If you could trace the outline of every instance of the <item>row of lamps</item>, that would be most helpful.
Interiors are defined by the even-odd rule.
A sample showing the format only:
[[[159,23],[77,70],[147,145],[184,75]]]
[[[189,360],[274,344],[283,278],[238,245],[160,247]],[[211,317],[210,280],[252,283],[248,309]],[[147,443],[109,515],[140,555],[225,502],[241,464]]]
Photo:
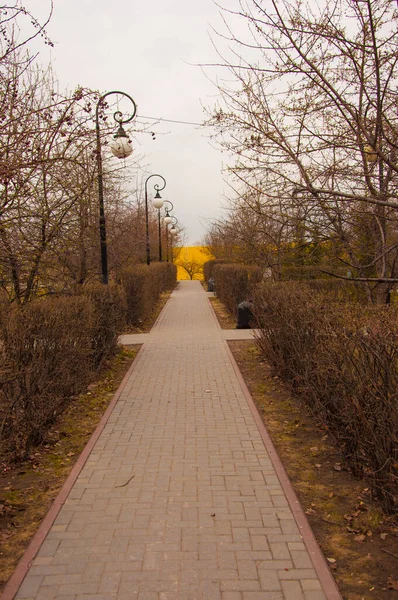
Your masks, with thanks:
[[[106,225],[104,206],[103,177],[99,117],[99,111],[104,102],[105,98],[111,95],[118,94],[124,96],[132,103],[133,107],[132,114],[127,118],[123,118],[123,113],[118,110],[113,115],[114,120],[119,126],[117,131],[110,145],[110,150],[114,156],[121,159],[130,156],[133,151],[132,145],[126,132],[123,127],[123,125],[132,121],[136,114],[137,106],[133,98],[124,92],[118,91],[110,91],[101,96],[98,101],[95,114],[96,120],[96,151],[98,178],[99,212],[100,216],[99,223],[101,258],[101,271],[103,284],[108,284],[109,276],[108,271]],[[154,208],[158,209],[159,261],[162,261],[161,228],[161,217],[160,210],[166,202],[171,205],[171,210],[166,206],[164,221],[166,225],[166,240],[168,245],[168,228],[171,224],[170,232],[171,236],[175,236],[178,232],[178,219],[169,213],[174,207],[170,201],[162,199],[160,193],[166,186],[166,179],[161,175],[157,174],[153,174],[145,179],[145,212],[146,234],[146,261],[149,266],[150,262],[149,224],[148,201],[148,183],[150,179],[154,177],[161,180],[162,184],[154,183],[154,189],[156,193],[153,202]],[[168,247],[167,248],[167,261],[168,259]]]

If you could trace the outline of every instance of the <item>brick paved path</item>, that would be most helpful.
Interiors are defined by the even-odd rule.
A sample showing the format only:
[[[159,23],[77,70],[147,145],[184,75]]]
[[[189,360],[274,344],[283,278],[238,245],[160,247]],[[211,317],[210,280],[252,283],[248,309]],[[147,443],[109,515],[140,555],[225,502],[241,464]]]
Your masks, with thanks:
[[[19,599],[58,600],[328,600],[340,598],[321,559],[304,544],[305,533],[294,517],[233,366],[228,350],[200,282],[181,282],[144,345],[113,411],[30,568],[15,598]],[[321,565],[315,571],[310,555]]]

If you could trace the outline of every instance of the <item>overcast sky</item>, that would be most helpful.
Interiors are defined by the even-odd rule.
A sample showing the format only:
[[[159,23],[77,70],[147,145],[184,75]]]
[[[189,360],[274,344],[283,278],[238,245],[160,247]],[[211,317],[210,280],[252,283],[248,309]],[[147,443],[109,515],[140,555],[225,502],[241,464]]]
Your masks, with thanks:
[[[137,117],[142,116],[200,123],[206,118],[201,105],[213,105],[216,101],[217,91],[197,64],[217,62],[218,58],[209,37],[211,27],[220,27],[219,9],[212,0],[120,0],[113,2],[106,0],[54,0],[54,13],[46,30],[55,45],[51,52],[51,58],[61,89],[73,89],[78,85],[101,91],[121,90],[131,94],[138,106]],[[209,131],[194,125],[166,123],[155,126],[156,141],[147,134],[141,134],[133,141],[137,151],[146,155],[147,175],[158,171],[168,180],[164,196],[175,204],[174,213],[186,228],[188,246],[199,242],[205,232],[206,223],[220,214],[223,195],[228,190],[220,170],[229,159],[209,144]],[[49,0],[27,0],[26,4],[36,16],[43,17],[49,5]],[[48,51],[41,46],[40,62],[48,61]],[[229,8],[235,0],[228,0]]]

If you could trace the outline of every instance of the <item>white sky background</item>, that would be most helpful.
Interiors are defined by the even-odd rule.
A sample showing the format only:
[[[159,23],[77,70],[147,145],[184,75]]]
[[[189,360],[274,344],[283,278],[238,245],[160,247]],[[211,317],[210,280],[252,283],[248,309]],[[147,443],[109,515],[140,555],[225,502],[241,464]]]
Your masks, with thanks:
[[[219,9],[211,0],[120,0],[114,3],[109,0],[54,0],[54,12],[46,31],[55,45],[51,50],[51,61],[61,89],[72,90],[79,85],[103,92],[119,90],[129,93],[138,105],[137,120],[139,115],[202,123],[205,117],[201,104],[212,107],[217,101],[217,90],[196,65],[200,63],[213,63],[219,60],[209,37],[210,27],[221,28]],[[223,163],[228,158],[209,144],[209,130],[189,125],[164,123],[154,125],[156,141],[148,134],[139,134],[133,141],[136,151],[145,155],[143,162],[147,176],[152,173],[160,173],[167,179],[167,186],[162,196],[174,203],[174,214],[186,228],[187,245],[199,243],[205,231],[204,225],[222,213],[223,193],[228,191],[221,172]],[[26,5],[37,17],[42,18],[47,14],[49,0],[26,0]],[[49,58],[49,50],[41,44],[39,62],[46,63]],[[209,70],[209,75],[216,76],[215,70]],[[236,0],[228,0],[229,8]]]

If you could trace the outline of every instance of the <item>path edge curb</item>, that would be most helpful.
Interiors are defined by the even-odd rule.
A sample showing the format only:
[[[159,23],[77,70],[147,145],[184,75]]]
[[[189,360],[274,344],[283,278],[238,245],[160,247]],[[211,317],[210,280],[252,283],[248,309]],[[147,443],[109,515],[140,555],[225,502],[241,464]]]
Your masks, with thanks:
[[[176,280],[176,285],[171,292],[171,293],[167,301],[160,312],[158,316],[153,324],[149,333],[148,332],[148,336],[152,330],[160,323],[161,318],[163,318],[163,313],[168,303],[172,297],[174,293],[177,289],[179,285],[179,280]]]
[[[230,360],[244,395],[255,420],[258,429],[266,449],[269,454],[272,463],[296,521],[301,535],[323,588],[323,590],[328,600],[343,600],[342,596],[314,534],[290,480],[263,421],[259,413],[256,405],[244,380],[242,374],[230,348],[227,340],[224,341]]]
[[[245,382],[243,376],[228,344],[228,340],[223,340],[233,368],[237,377],[240,386],[255,420],[258,429],[264,444],[289,504],[298,526],[304,542],[322,586],[325,594],[328,600],[343,600],[342,596],[314,534],[286,471],[273,443],[255,403]],[[207,299],[210,306],[213,317],[217,324],[220,332],[222,329],[209,298]]]
[[[25,577],[35,557],[52,526],[79,475],[91,453],[93,448],[109,419],[132,373],[136,367],[139,357],[143,350],[144,346],[142,344],[139,350],[123,379],[112,398],[109,405],[65,481],[62,487],[52,503],[30,543],[18,563],[12,575],[6,584],[1,596],[0,600],[13,600]]]

